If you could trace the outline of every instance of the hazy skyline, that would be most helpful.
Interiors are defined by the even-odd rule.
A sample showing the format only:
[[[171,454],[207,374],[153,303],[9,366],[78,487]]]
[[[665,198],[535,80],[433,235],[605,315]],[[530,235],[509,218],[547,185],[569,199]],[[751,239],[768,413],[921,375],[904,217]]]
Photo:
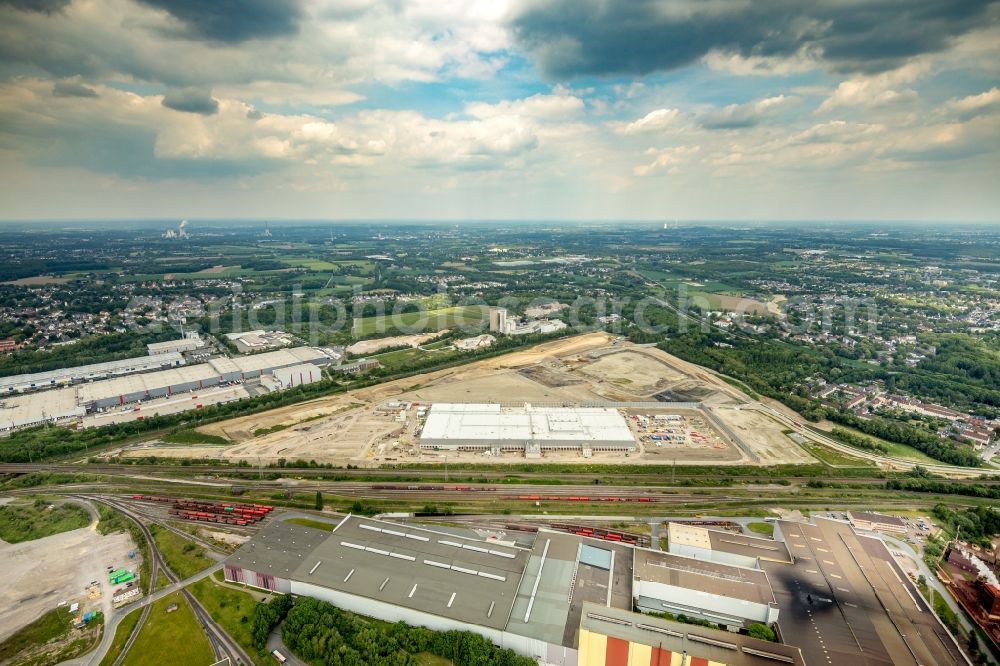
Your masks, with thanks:
[[[822,0],[810,2],[544,0],[539,2],[406,0],[321,2],[286,0],[0,0],[0,219],[143,218],[669,220],[1000,220],[1000,3],[957,0]]]

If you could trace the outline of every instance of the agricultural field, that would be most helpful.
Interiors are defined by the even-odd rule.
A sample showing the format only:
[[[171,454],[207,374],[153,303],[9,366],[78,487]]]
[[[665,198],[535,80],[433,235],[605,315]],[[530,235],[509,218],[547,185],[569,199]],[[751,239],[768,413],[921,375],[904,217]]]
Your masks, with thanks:
[[[444,308],[424,310],[417,312],[401,312],[397,314],[389,312],[384,315],[359,318],[355,320],[352,327],[352,333],[357,337],[367,337],[380,333],[385,333],[397,330],[411,332],[430,330],[436,331],[456,327],[464,329],[478,329],[486,318],[487,310],[480,306],[457,306]]]

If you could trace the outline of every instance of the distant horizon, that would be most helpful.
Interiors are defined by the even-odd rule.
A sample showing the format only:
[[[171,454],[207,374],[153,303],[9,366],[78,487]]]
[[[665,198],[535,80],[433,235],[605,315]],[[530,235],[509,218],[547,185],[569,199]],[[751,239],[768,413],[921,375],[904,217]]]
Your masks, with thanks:
[[[256,225],[290,225],[319,226],[323,225],[452,226],[471,225],[546,226],[559,225],[582,226],[667,227],[662,230],[705,227],[709,228],[738,226],[752,228],[787,227],[806,223],[817,228],[834,227],[929,227],[942,224],[949,228],[974,227],[1000,227],[1000,220],[844,219],[778,219],[772,220],[728,219],[494,219],[487,218],[447,219],[399,219],[271,218],[235,217],[231,218],[200,218],[156,217],[137,219],[94,218],[40,219],[34,220],[0,219],[0,227],[15,227],[52,228],[62,226],[93,226],[99,228],[123,228],[130,224],[144,228],[175,227],[182,221],[187,220],[189,233],[195,234],[199,225],[210,228],[249,223]]]

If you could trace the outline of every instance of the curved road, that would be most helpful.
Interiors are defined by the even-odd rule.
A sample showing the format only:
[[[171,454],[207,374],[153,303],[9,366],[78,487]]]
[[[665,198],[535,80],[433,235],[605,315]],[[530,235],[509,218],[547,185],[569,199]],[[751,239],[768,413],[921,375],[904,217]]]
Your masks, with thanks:
[[[252,663],[249,657],[236,642],[231,639],[222,628],[218,626],[201,604],[185,587],[180,586],[182,593],[198,619],[205,629],[217,661],[228,658],[231,664],[243,663],[248,664]],[[161,567],[170,582],[177,583],[179,579],[169,568],[163,560],[157,549],[152,535],[140,517],[129,508],[106,498],[94,498],[99,501],[103,501],[132,519],[140,528],[150,546],[151,558]],[[140,620],[114,665],[119,666],[136,638],[143,623],[148,615],[150,606],[147,605]],[[151,575],[151,586],[155,585],[156,578]]]
[[[80,496],[80,499],[100,502],[121,512],[138,525],[149,545],[150,557],[150,593],[139,601],[114,610],[110,617],[106,618],[104,631],[100,645],[94,652],[79,658],[63,662],[64,665],[81,666],[97,666],[111,647],[118,626],[124,617],[139,607],[143,609],[140,619],[114,665],[119,666],[138,635],[154,602],[178,590],[182,592],[199,621],[205,629],[217,661],[228,657],[231,664],[253,664],[252,660],[234,640],[216,623],[193,595],[186,589],[189,584],[204,578],[223,568],[220,562],[182,581],[164,564],[151,533],[138,515],[114,501],[94,496]],[[153,591],[160,566],[171,583],[159,591]]]

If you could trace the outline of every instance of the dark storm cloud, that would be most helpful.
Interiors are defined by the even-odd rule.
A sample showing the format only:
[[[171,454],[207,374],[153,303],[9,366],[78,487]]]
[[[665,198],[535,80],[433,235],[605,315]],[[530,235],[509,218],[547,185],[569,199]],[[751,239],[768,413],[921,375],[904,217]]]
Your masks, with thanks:
[[[162,106],[178,111],[206,115],[212,115],[218,112],[218,101],[212,97],[210,91],[200,88],[184,88],[168,91],[162,101]]]
[[[0,0],[0,6],[12,7],[19,10],[50,14],[61,10],[69,4],[71,0]]]
[[[547,76],[558,79],[586,76],[640,75],[687,66],[713,50],[738,53],[743,56],[790,57],[804,50],[819,52],[829,68],[842,73],[872,73],[895,68],[912,56],[945,50],[953,39],[996,18],[997,0],[869,0],[845,3],[838,0],[770,0],[758,2],[704,2],[700,0],[551,0],[525,4],[510,22],[517,41],[533,56]]]
[[[93,89],[80,83],[73,81],[57,81],[53,87],[53,95],[57,97],[67,97],[94,98],[98,97],[97,92]]]
[[[138,0],[144,4],[164,10],[183,23],[190,37],[228,43],[238,43],[257,38],[269,38],[292,35],[298,32],[302,10],[298,0]]]

